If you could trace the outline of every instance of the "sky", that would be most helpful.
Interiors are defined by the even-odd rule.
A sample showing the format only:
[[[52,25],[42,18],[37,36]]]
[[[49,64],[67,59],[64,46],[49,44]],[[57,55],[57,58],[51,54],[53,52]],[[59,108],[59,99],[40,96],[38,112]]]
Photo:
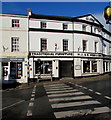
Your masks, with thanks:
[[[109,30],[109,25],[106,25],[103,15],[104,8],[109,5],[109,4],[108,0],[107,2],[96,2],[98,1],[94,2],[51,2],[47,1],[49,2],[2,2],[2,13],[7,14],[25,14],[26,16],[27,12],[27,8],[31,8],[33,13],[36,14],[52,15],[63,16],[71,16],[75,17],[84,15],[88,14],[92,14],[93,15],[104,25],[107,30]]]

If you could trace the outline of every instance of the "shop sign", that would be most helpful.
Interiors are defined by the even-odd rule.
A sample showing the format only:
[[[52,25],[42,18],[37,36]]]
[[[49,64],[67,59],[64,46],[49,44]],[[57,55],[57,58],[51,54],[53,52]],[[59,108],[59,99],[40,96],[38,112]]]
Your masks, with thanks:
[[[19,61],[20,62],[24,61],[24,58],[0,58],[1,63],[2,61],[6,62],[11,61],[15,62]]]
[[[30,52],[30,56],[72,56],[74,54],[71,52]]]

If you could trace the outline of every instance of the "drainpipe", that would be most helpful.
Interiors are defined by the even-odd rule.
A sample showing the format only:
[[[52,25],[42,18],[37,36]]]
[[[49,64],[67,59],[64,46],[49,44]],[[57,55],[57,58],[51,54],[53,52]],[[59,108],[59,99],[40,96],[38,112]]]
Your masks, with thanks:
[[[74,64],[74,21],[72,21],[72,32],[73,30],[72,34],[73,44],[73,77],[75,77]]]

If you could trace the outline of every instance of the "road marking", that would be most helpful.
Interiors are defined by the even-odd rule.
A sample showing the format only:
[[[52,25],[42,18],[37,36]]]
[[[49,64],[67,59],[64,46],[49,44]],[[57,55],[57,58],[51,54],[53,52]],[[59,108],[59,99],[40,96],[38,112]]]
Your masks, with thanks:
[[[63,90],[59,91],[50,91],[46,93],[48,94],[52,94],[61,93],[74,92],[78,92],[78,90],[77,89],[74,89],[70,90],[66,90],[68,91]]]
[[[79,95],[83,95],[85,93],[81,92],[76,92],[74,93],[69,93],[57,94],[52,94],[47,96],[50,97],[57,97],[62,96],[60,97],[65,96],[66,96]]]
[[[102,104],[101,103],[95,100],[92,100],[88,101],[84,101],[76,102],[62,103],[58,104],[60,103],[50,105],[53,107],[51,108],[58,108],[71,107],[79,106],[86,105],[98,104]]]
[[[31,97],[34,97],[35,95],[36,94],[32,94]]]
[[[35,91],[32,91],[32,94],[35,94]]]
[[[102,95],[102,94],[98,92],[94,92],[97,93],[95,94]]]
[[[34,101],[35,99],[36,98],[31,98],[30,101]]]
[[[29,103],[29,107],[32,107],[34,104],[35,103],[31,102]]]
[[[93,92],[93,90],[91,89],[87,89],[91,92]]]
[[[59,90],[57,91],[66,90],[73,90],[73,88],[69,87],[71,88],[61,88],[53,89],[55,88],[47,89],[45,90],[47,91],[52,91]]]
[[[66,84],[54,84],[52,85],[43,85],[46,86],[64,86]]]
[[[33,111],[29,110],[28,109],[27,116],[32,116],[32,112]]]
[[[85,89],[89,89],[87,87],[83,87]]]
[[[46,89],[51,89],[51,88],[55,89],[60,88],[68,88],[70,87],[65,85],[63,86],[46,86],[48,87],[45,86]]]
[[[49,101],[52,102],[65,101],[74,100],[79,100],[92,99],[92,97],[84,95],[85,96],[81,96],[69,97],[57,98],[56,98],[51,99],[50,97]]]
[[[1,109],[0,108],[0,112],[2,110],[4,110],[8,108],[12,107],[25,101],[26,100],[22,100],[20,101],[8,106]]]
[[[34,105],[34,100],[35,100],[34,96],[35,98],[36,85],[33,87],[32,95],[31,93],[31,98],[29,104],[28,108],[29,106],[29,108],[27,112],[27,117],[32,116],[32,110],[29,109],[31,108],[32,109]]]
[[[103,96],[106,98],[110,100],[111,100],[111,97],[107,96]]]
[[[62,112],[64,111],[60,112],[54,112],[54,114],[56,117],[57,118],[63,118],[75,116],[81,116],[91,114],[105,113],[107,113],[111,111],[108,107],[97,107],[99,108],[87,109],[82,109],[84,110],[80,109],[82,110],[76,110],[66,111]]]

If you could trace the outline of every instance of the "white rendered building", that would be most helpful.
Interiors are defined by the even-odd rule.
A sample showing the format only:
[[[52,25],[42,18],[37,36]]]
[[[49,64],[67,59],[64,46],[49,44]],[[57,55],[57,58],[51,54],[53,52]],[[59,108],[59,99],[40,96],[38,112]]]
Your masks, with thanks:
[[[0,27],[1,35],[1,41],[0,54],[1,52],[0,56],[1,68],[0,68],[2,71],[1,70],[2,75],[1,77],[3,81],[3,82],[7,82],[12,81],[12,82],[16,81],[22,83],[26,83],[27,81],[27,67],[24,65],[28,63],[27,59],[28,47],[27,48],[28,40],[28,16],[20,15],[5,14],[1,14],[0,17],[1,23],[2,23]]]
[[[0,49],[1,53],[1,60],[2,76],[2,80],[15,80],[23,83],[28,82],[28,78],[32,79],[36,79],[39,75],[43,78],[47,78],[51,77],[54,79],[60,79],[65,77],[70,78],[85,76],[104,74],[104,73],[111,72],[111,33],[105,29],[103,25],[92,15],[90,14],[78,17],[67,17],[61,16],[45,15],[33,14],[31,10],[29,10],[27,15],[14,15],[4,14],[0,15],[2,22],[2,29],[0,29],[2,33],[2,41]]]
[[[92,15],[90,14],[78,17],[69,17],[59,16],[45,15],[33,14],[30,12],[29,21],[29,62],[31,71],[30,72],[30,78],[36,78],[36,76],[40,74],[43,77],[50,76],[51,73],[54,79],[58,79],[66,77],[70,77],[71,78],[84,76],[97,75],[105,73],[111,71],[111,33],[104,29],[103,25]]]

